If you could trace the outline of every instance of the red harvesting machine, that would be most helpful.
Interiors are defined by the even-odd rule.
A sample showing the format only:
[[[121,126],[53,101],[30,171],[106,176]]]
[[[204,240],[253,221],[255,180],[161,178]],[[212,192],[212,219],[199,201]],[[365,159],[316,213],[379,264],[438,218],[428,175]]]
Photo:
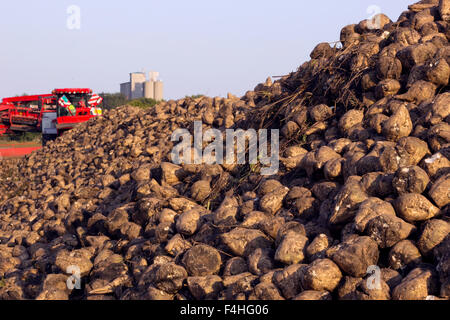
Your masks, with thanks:
[[[87,121],[93,117],[102,115],[102,110],[101,106],[102,98],[95,94],[88,88],[67,88],[65,89],[56,89],[50,94],[5,98],[0,104],[0,136],[3,134],[23,132],[42,132],[43,136],[43,144],[50,140],[54,139],[66,131],[71,129],[78,124]]]
[[[41,127],[42,112],[50,106],[54,105],[54,99],[52,95],[48,94],[49,95],[39,95],[4,98],[0,105],[0,135],[7,133],[11,133],[33,131],[40,131]]]

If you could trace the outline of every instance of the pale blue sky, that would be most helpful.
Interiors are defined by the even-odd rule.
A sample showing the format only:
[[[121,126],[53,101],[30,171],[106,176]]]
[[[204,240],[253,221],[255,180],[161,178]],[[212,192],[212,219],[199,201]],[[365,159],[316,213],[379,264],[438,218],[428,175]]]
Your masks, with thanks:
[[[376,5],[394,21],[413,0],[332,0],[312,1],[290,0],[225,0],[221,1],[207,0],[146,0],[111,1],[101,0],[36,0],[0,1],[0,38],[1,42],[0,65],[0,98],[25,93],[46,93],[57,87],[92,87],[95,91],[118,92],[120,83],[128,81],[129,72],[158,70],[165,85],[165,99],[177,98],[193,94],[224,95],[228,92],[241,95],[269,76],[283,75],[295,70],[305,61],[309,59],[309,53],[317,43],[338,41],[341,27],[371,17],[367,10],[372,5]],[[69,16],[66,11],[71,4],[81,8],[81,30],[69,30],[66,25]]]

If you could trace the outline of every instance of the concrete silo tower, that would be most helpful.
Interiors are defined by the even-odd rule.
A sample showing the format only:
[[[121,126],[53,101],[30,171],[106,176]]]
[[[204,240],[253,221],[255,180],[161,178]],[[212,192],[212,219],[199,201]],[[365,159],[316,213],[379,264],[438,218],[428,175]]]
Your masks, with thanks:
[[[155,99],[154,90],[154,86],[155,82],[151,81],[147,81],[145,82],[144,93],[144,97],[147,98],[151,99]]]
[[[156,100],[159,101],[163,100],[163,82],[159,80],[158,81],[159,73],[160,72],[150,72],[149,75],[150,80],[145,83],[144,94],[145,98],[151,98]]]
[[[154,99],[158,101],[159,101],[163,100],[164,94],[164,86],[162,81],[159,80],[154,83]]]
[[[149,72],[150,78],[149,82],[146,80],[146,76],[144,72],[136,72],[134,73],[130,73],[130,82],[120,84],[120,92],[128,99],[138,99],[143,97],[159,101],[163,100],[164,96],[164,86],[162,81],[158,80],[159,72]]]

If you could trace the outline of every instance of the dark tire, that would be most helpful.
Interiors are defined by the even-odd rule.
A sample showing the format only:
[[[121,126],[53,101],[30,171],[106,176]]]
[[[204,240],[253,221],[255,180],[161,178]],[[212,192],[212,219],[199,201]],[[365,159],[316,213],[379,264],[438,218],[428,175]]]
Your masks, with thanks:
[[[55,140],[57,136],[55,135],[43,134],[42,137],[42,146],[46,146],[49,141],[51,141]]]

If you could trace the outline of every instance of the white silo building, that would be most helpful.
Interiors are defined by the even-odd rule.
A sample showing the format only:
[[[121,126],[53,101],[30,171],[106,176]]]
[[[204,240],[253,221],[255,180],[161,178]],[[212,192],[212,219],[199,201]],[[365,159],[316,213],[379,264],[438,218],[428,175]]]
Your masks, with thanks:
[[[158,80],[159,72],[150,72],[148,81],[144,72],[137,72],[135,73],[130,73],[130,82],[124,83],[120,85],[120,92],[128,99],[138,99],[143,97],[153,99],[160,101],[164,99],[164,85],[162,81]]]
[[[163,100],[164,94],[164,85],[162,81],[158,80],[159,81],[154,82],[154,99],[158,101],[159,101]]]

